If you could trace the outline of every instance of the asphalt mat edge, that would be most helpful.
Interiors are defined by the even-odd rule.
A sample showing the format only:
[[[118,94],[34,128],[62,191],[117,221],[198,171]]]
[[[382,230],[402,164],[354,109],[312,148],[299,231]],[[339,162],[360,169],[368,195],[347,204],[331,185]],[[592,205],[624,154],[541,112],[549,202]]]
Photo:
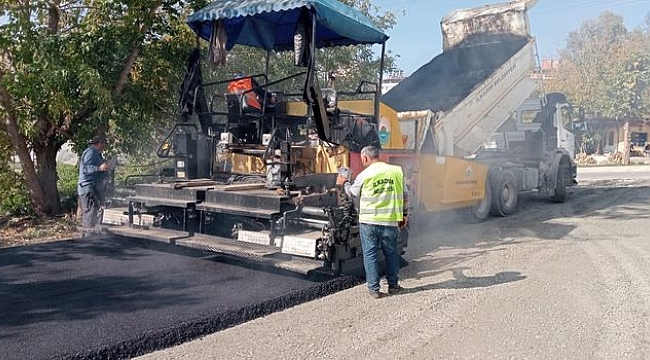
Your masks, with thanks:
[[[316,279],[312,276],[301,275],[290,273],[293,277],[313,280],[313,286],[277,293],[275,297],[269,297],[246,303],[239,307],[229,307],[199,314],[194,317],[186,317],[175,323],[168,323],[160,327],[153,327],[112,341],[81,347],[74,347],[53,352],[43,358],[60,359],[127,359],[181,344],[264,316],[356,286],[363,283],[363,277],[349,275],[336,277],[326,276]],[[151,251],[216,262],[229,264],[239,268],[247,266],[238,266],[231,261],[219,261],[215,253],[181,247],[149,241],[140,241],[129,244],[122,239],[97,239],[91,242],[78,242],[80,239],[70,239],[56,244],[51,243],[3,249],[0,253],[13,261],[0,264],[6,266],[17,266],[24,262],[30,264],[40,257],[45,257],[50,261],[58,263],[69,259],[66,255],[60,258],[50,257],[51,250],[59,247],[81,249],[80,253],[95,254],[97,244],[102,252],[107,252],[109,258],[115,257],[115,248],[121,248],[121,243],[145,251]],[[273,268],[262,269],[252,266],[262,272],[279,273],[284,276],[289,275],[286,270]],[[125,255],[117,251],[117,257]],[[55,249],[56,254],[65,253]],[[34,258],[33,253],[39,254]]]
[[[58,359],[75,360],[100,359],[127,359],[181,344],[267,315],[347,289],[363,283],[363,279],[356,276],[342,276],[322,283],[310,289],[298,291],[238,309],[215,314],[212,316],[179,324],[175,326],[153,332],[146,333],[139,337],[100,348],[87,350],[73,355],[67,354],[54,358]]]

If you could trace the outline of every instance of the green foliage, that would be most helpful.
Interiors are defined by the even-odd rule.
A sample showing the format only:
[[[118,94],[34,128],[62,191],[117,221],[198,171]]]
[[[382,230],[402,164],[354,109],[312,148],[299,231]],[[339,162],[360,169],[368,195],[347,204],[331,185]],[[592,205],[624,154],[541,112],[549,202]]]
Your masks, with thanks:
[[[610,74],[611,81],[610,86],[605,90],[606,97],[602,103],[606,114],[611,117],[617,119],[621,119],[639,117],[648,114],[650,104],[647,103],[647,96],[648,86],[650,79],[650,55],[643,53],[633,53],[620,60],[619,66],[613,68]]]
[[[57,181],[57,186],[61,200],[61,205],[64,213],[72,213],[76,212],[77,206],[77,192],[78,170],[77,166],[59,163],[57,167],[58,180]]]
[[[160,160],[158,159],[149,159],[138,157],[130,157],[125,163],[118,166],[115,172],[115,186],[125,188],[131,187],[137,183],[154,181],[158,175],[161,168],[166,167],[173,167],[173,160],[169,159]]]
[[[596,20],[586,22],[577,30],[569,34],[566,49],[561,53],[560,68],[554,73],[549,85],[551,89],[561,91],[568,95],[574,105],[584,108],[588,117],[604,117],[614,119],[642,117],[650,114],[648,85],[650,77],[650,57],[647,52],[650,48],[650,34],[642,29],[630,31],[625,27],[621,16],[606,11]]]
[[[3,194],[0,198],[0,215],[7,214],[14,216],[30,215],[33,211],[21,173],[17,171],[17,167],[13,162],[11,156],[11,144],[8,138],[4,133],[0,132],[0,194]]]
[[[30,202],[24,182],[20,173],[11,169],[4,168],[0,170],[0,193],[2,193],[2,197],[0,197],[0,214],[9,214],[13,216],[21,216],[33,214],[33,209]]]
[[[599,151],[598,147],[603,138],[601,134],[589,132],[579,134],[578,139],[579,148],[580,152],[589,155],[596,153]]]
[[[76,150],[80,152],[94,133],[108,131],[113,146],[123,152],[137,152],[140,148],[154,142],[172,120],[177,90],[183,72],[184,62],[195,39],[184,21],[186,0],[76,0],[61,2],[0,0],[0,11],[7,22],[0,27],[0,133],[11,134],[5,124],[15,125],[19,132],[12,143],[21,145],[11,149],[10,153],[21,153],[27,158],[27,150],[35,153],[37,158],[54,161],[52,157],[38,156],[58,150],[67,140],[76,144]],[[26,182],[32,187],[27,193],[31,194],[39,212],[56,211],[56,207],[42,202],[55,202],[58,198],[54,184],[40,184],[37,179],[52,179],[57,164],[39,164],[38,170],[29,162],[23,165]],[[37,174],[41,170],[48,174]]]
[[[335,77],[337,90],[354,91],[362,81],[378,82],[378,78],[380,66],[380,46],[360,45],[320,49],[316,55],[317,70],[320,85],[324,87],[330,85],[329,80]],[[257,74],[264,73],[266,51],[243,46],[236,46],[229,53],[225,66],[214,69],[206,73],[207,77],[214,79],[228,79],[236,73]],[[380,30],[388,30],[396,24],[396,15],[390,12],[385,12],[368,0],[341,0],[345,3],[360,10],[369,17]],[[272,53],[269,63],[269,80],[272,81],[293,75],[304,70],[293,65],[293,56],[291,52]],[[304,77],[299,77],[292,80],[274,86],[274,88],[288,92],[300,92],[304,83]],[[387,51],[385,58],[385,70],[392,68],[395,62],[394,55]]]

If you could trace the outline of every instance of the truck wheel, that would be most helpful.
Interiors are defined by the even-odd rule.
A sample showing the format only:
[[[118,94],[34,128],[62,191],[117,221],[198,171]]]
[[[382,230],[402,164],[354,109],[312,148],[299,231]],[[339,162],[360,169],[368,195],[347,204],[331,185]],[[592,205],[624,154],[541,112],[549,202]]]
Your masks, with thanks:
[[[509,171],[503,171],[496,176],[496,181],[493,182],[492,197],[492,214],[499,216],[507,216],[513,213],[517,204],[517,189],[515,176]]]
[[[484,198],[477,204],[473,206],[468,209],[468,218],[470,222],[474,223],[481,222],[486,220],[490,214],[490,210],[492,202],[492,194],[491,177],[488,176],[485,181]]]
[[[555,190],[554,191],[554,195],[551,196],[551,201],[555,203],[563,203],[566,198],[566,186],[568,174],[566,169],[561,167],[558,170]]]

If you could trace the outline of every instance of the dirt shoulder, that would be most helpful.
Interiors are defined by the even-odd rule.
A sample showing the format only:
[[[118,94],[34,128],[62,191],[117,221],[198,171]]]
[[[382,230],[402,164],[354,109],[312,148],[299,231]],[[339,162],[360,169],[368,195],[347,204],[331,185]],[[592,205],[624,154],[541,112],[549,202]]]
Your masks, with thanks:
[[[64,216],[51,219],[42,220],[38,220],[32,217],[11,218],[7,217],[0,218],[0,248],[20,246],[25,246],[51,242],[67,240],[80,237],[76,218],[69,216]]]

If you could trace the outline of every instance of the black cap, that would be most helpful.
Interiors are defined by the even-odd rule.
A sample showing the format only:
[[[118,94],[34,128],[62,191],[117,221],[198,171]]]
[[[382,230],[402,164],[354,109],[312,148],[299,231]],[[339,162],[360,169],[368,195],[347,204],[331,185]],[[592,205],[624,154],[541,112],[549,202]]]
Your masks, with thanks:
[[[105,136],[103,135],[95,135],[89,142],[89,144],[105,143],[107,143],[107,140]]]

